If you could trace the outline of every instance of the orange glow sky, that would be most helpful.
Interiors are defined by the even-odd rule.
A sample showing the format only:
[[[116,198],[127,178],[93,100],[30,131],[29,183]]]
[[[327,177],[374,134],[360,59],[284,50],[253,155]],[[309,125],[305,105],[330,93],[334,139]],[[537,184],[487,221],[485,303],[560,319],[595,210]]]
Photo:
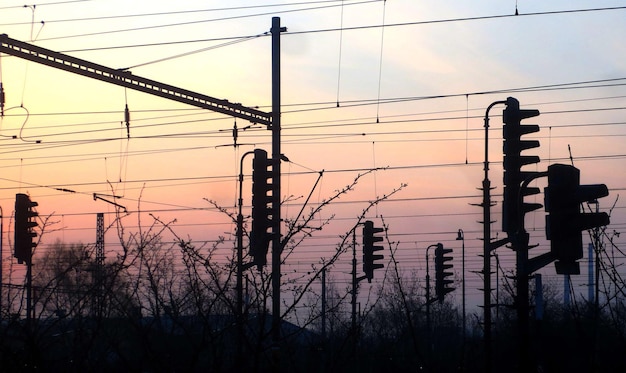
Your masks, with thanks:
[[[518,1],[519,15],[514,17],[515,1],[322,1],[309,3],[244,1],[219,2],[215,1],[50,1],[26,8],[21,1],[5,0],[0,6],[0,34],[113,68],[130,68],[133,74],[269,112],[271,103],[271,62],[269,28],[275,15],[288,30],[282,37],[282,151],[293,163],[283,163],[282,195],[295,197],[283,207],[282,215],[294,218],[322,170],[324,174],[309,202],[314,206],[371,168],[390,167],[365,176],[353,190],[323,212],[322,218],[336,214],[336,220],[304,245],[286,262],[285,271],[306,272],[312,264],[330,256],[338,236],[350,229],[367,202],[407,183],[405,188],[367,214],[379,227],[383,216],[391,238],[398,246],[398,259],[405,272],[417,271],[423,277],[425,248],[439,241],[455,250],[455,271],[460,270],[460,242],[455,240],[458,228],[466,233],[468,295],[478,296],[481,279],[471,271],[481,270],[482,233],[480,204],[484,154],[483,116],[489,103],[515,96],[524,108],[538,108],[543,114],[526,122],[539,124],[542,131],[527,138],[541,140],[541,147],[526,153],[540,155],[542,162],[529,170],[544,171],[550,163],[570,163],[570,152],[583,184],[606,183],[611,196],[601,200],[600,209],[607,212],[626,186],[625,160],[626,56],[624,9],[567,13],[571,10],[625,6],[621,1]],[[11,259],[12,213],[16,193],[29,193],[43,217],[54,213],[55,231],[45,235],[39,251],[55,241],[94,243],[97,212],[105,212],[110,224],[115,207],[92,197],[93,193],[116,194],[131,213],[123,221],[130,231],[151,223],[148,211],[165,222],[177,219],[172,227],[178,236],[200,243],[225,236],[224,255],[230,255],[234,242],[234,225],[205,201],[209,199],[235,212],[240,157],[257,147],[271,151],[271,132],[259,126],[239,131],[239,147],[229,146],[234,119],[4,55],[0,67],[6,97],[5,114],[0,123],[0,204],[3,209],[3,263]],[[490,149],[490,179],[494,187],[493,236],[501,234],[502,154],[501,105],[491,110]],[[544,210],[540,210],[526,217],[532,243],[540,244],[530,257],[549,249],[544,232]],[[623,199],[618,199],[607,232],[622,231],[626,222]],[[249,214],[251,157],[244,164],[244,212]],[[331,273],[342,284],[349,280],[349,255]],[[504,272],[515,268],[511,251],[500,247]],[[118,247],[113,229],[106,236],[108,256]],[[123,124],[125,103],[131,111],[130,140]],[[559,282],[552,265],[543,269],[550,281]],[[226,46],[220,45],[252,35],[262,36]],[[624,236],[613,241],[618,247],[624,245]],[[237,119],[240,130],[250,124]],[[555,85],[554,89],[526,89]],[[535,183],[543,189],[546,180]],[[202,50],[186,56],[167,58]],[[542,203],[542,194],[533,200]]]

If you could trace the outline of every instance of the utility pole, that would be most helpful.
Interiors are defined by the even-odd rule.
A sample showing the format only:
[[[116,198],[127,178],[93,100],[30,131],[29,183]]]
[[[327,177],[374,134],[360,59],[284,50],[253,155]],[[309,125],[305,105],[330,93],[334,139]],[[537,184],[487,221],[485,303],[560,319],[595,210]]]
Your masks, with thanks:
[[[272,283],[272,343],[275,356],[276,369],[279,369],[279,351],[281,315],[280,312],[280,287],[282,242],[281,237],[281,216],[280,212],[281,196],[281,128],[281,64],[280,53],[281,49],[280,36],[281,32],[285,32],[286,28],[280,26],[280,17],[273,17],[271,30],[272,40],[272,110],[271,114],[272,122],[270,126],[272,133],[272,175],[274,186],[272,193],[272,271],[271,277]]]

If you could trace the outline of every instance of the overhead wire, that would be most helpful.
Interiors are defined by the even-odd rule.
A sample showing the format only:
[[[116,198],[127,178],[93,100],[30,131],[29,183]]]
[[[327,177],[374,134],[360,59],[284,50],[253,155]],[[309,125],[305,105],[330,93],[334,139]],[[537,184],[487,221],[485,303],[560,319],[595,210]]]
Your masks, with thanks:
[[[447,129],[437,128],[439,129],[403,131],[370,131],[366,133],[360,132],[348,132],[326,133],[322,135],[315,133],[284,133],[284,143],[296,143],[329,144],[341,138],[344,143],[347,137],[363,138],[355,142],[372,142],[368,139],[363,139],[364,136],[393,136],[413,134],[436,134],[465,132],[465,130],[452,128]],[[0,151],[0,155],[13,153],[44,150],[63,147],[86,145],[105,142],[118,141],[120,137],[108,137],[110,138],[88,139],[60,140],[47,141],[37,140],[32,143],[42,144],[42,147],[36,147],[26,148],[22,147]],[[215,131],[197,131],[195,132],[183,132],[164,134],[134,136],[135,139],[161,139],[210,138],[225,137]],[[608,126],[621,126],[625,122],[599,122],[597,123],[587,123],[552,125],[551,128],[566,128]],[[412,139],[404,138],[385,140],[377,138],[376,142],[418,142],[449,141],[454,140],[463,141],[463,138],[430,138]],[[440,119],[427,119],[419,120],[413,119],[389,121],[389,124],[411,123],[444,120],[461,120],[465,117],[449,117]],[[586,134],[576,135],[570,134],[551,137],[556,138],[625,136],[625,134]],[[373,124],[374,121],[348,124],[354,126]],[[333,127],[333,125],[309,126],[308,128],[326,128]],[[263,143],[269,143],[269,139],[257,142],[257,146]],[[481,129],[470,129],[469,132],[477,132]],[[580,112],[590,112],[595,110],[587,109]],[[47,136],[59,136],[58,135],[42,135],[41,139]],[[467,140],[478,140],[480,138],[468,138]],[[336,127],[344,128],[349,125],[345,125]],[[543,138],[541,135],[536,138]],[[205,148],[212,148],[212,145]]]
[[[106,35],[117,33],[151,30],[170,27],[186,26],[204,23],[241,19],[245,18],[267,16],[274,16],[277,14],[281,14],[324,9],[333,8],[342,5],[323,5],[325,6],[312,7],[300,9],[288,10],[282,10],[270,12],[253,14],[254,15],[242,15],[203,20],[181,22],[166,24],[160,23],[155,25],[138,27],[95,32],[69,35],[57,36],[39,39],[41,41],[46,41],[93,36]],[[382,1],[384,0],[364,0],[346,5],[357,5]],[[240,39],[243,37],[238,37],[235,39]]]
[[[66,0],[62,1],[58,1],[48,2],[37,3],[36,5],[41,7],[42,6],[61,5],[73,3],[87,2],[96,1],[94,0]],[[12,9],[23,8],[27,6],[25,5],[15,5],[13,6],[6,6],[0,7],[0,10],[8,9]]]
[[[294,127],[286,126],[284,137],[318,137],[321,139],[337,136],[343,137],[348,136],[381,135],[416,134],[433,133],[458,132],[462,132],[466,130],[452,128],[448,129],[440,128],[429,130],[395,131],[369,132],[365,133],[361,132],[352,133],[348,132],[341,132],[331,135],[327,132],[324,136],[320,137],[315,133],[310,134],[302,133],[296,133],[290,134],[289,131],[295,130],[336,127],[359,126],[373,124],[375,120],[363,120],[357,122],[337,124],[328,124],[335,122],[331,120],[327,121],[323,121],[318,124],[313,123],[306,126]],[[143,139],[201,137],[199,136],[223,137],[227,135],[220,134],[219,130],[207,130],[209,131],[191,132],[183,132],[140,136],[138,137]],[[397,120],[388,120],[386,124],[394,124],[423,122],[446,121],[462,120],[467,117],[457,116],[448,116],[450,117],[427,118],[413,118]],[[584,113],[589,112],[622,110],[626,109],[626,107],[612,107],[610,108],[594,108],[570,110],[559,110],[542,112],[542,114]],[[622,122],[597,122],[593,123],[580,123],[574,124],[552,125],[551,128],[585,127],[596,126],[612,126],[624,124]],[[40,141],[44,138],[111,131],[112,129],[107,128],[105,129],[98,129],[58,133],[39,135]],[[116,138],[103,138],[99,139],[88,139],[46,141],[45,144],[66,144],[70,145],[74,144],[91,143],[97,141],[109,141],[116,140]],[[206,120],[192,120],[194,121],[172,122],[146,125],[137,128],[144,128],[158,126],[166,126],[184,123],[202,122]],[[14,152],[16,150],[9,150],[0,153],[3,154]],[[477,119],[481,116],[469,116],[473,119]],[[593,136],[608,136],[605,134],[599,134]],[[477,129],[468,131],[479,131]]]
[[[143,129],[185,124],[209,122],[222,120],[225,118],[204,118],[200,119],[174,121],[170,121],[159,123],[152,123],[135,126],[136,129]],[[44,126],[35,126],[30,129],[44,129],[48,130],[57,128],[78,127],[92,127],[100,125],[110,125],[120,123],[120,120],[110,120],[108,121],[88,122],[58,125],[52,124],[47,124]],[[44,135],[41,137],[64,136],[68,135],[91,134],[105,132],[117,132],[118,128],[108,127],[106,128],[100,128],[61,132]],[[195,113],[192,114],[184,114],[180,115],[164,116],[141,118],[135,118],[133,122],[153,121],[199,115]],[[63,116],[67,114],[47,114],[50,115],[56,115]],[[30,116],[37,115],[31,113]],[[122,123],[122,133],[124,128]],[[201,114],[206,114],[206,111]]]
[[[449,98],[462,97],[467,95],[474,96],[528,92],[566,90],[617,87],[626,86],[626,77],[613,78],[596,80],[583,81],[571,83],[561,83],[514,88],[457,93],[434,95],[396,97],[380,99],[380,102],[386,104]],[[321,106],[316,108],[284,110],[284,114],[303,112],[309,112],[335,109],[332,102],[313,102],[315,103],[300,104],[297,106]],[[341,108],[376,105],[379,100],[373,99],[363,99],[359,100],[345,101]],[[609,84],[605,84],[614,81],[624,81],[623,83]],[[287,103],[286,107],[291,106]]]
[[[212,113],[208,112],[204,109],[190,108],[184,109],[177,108],[175,109],[156,109],[134,110],[135,113],[170,112],[183,111],[187,112],[194,111],[191,113],[166,116],[161,115],[156,117],[137,118],[135,121],[143,121],[160,119],[175,118],[194,115]],[[106,115],[111,114],[116,115],[120,111],[88,111],[68,112],[59,112],[30,113],[29,117],[48,116],[93,115]],[[530,103],[530,105],[546,105],[594,101],[626,98],[626,95],[615,95],[611,96],[598,96],[586,98],[555,101]],[[489,94],[485,92],[441,95],[437,96],[423,97],[408,96],[404,98],[393,98],[394,101],[399,100],[422,100],[442,98],[451,98],[456,97]],[[442,110],[437,111],[389,115],[383,117],[385,118],[404,117],[448,113],[462,112],[458,109]],[[356,118],[352,119],[336,119],[321,121],[310,122],[290,123],[285,125],[295,127],[316,124],[345,122],[352,120],[363,120],[368,118]],[[46,124],[45,129],[92,125],[107,124],[114,123],[114,121],[99,121],[97,122],[88,122],[58,125],[50,124]],[[329,102],[312,102],[310,103],[289,103],[282,105],[286,107],[309,106],[325,105]],[[525,91],[525,88],[513,88],[509,89],[503,89],[494,93],[512,93]],[[363,99],[361,100],[353,100],[349,103],[364,103],[368,105],[374,105],[375,99]],[[577,87],[580,88],[599,88],[614,87],[614,85],[596,85],[587,87]],[[222,118],[205,118],[197,121],[218,120]],[[479,110],[483,110],[483,108],[470,109],[466,107],[465,112]],[[185,123],[188,122],[170,122],[163,125]],[[7,114],[6,117],[19,116],[19,114]],[[573,85],[578,83],[563,83],[564,86]],[[613,80],[626,80],[626,78],[614,78]],[[287,114],[302,111],[286,111]],[[153,124],[147,126],[159,126],[164,124]],[[618,85],[620,86],[626,86],[626,82]],[[570,89],[568,86],[561,89]]]
[[[134,110],[135,113],[170,112],[183,111],[185,112],[194,111],[191,113],[163,116],[136,118],[135,121],[147,121],[151,120],[175,118],[211,113],[203,109],[190,108],[184,109],[176,108],[178,109],[156,109]],[[614,95],[610,96],[597,96],[586,98],[541,102],[533,102],[528,105],[546,105],[575,103],[626,98],[626,95]],[[359,117],[353,117],[349,119],[331,119],[319,121],[303,122],[292,122],[285,125],[288,127],[296,127],[300,126],[304,127],[317,124],[322,125],[328,123],[343,123],[351,121],[360,121],[364,122],[373,121],[375,118]],[[29,117],[48,116],[94,115],[106,115],[110,114],[117,115],[120,111],[90,111],[68,112],[59,112],[29,113]],[[106,121],[75,123],[57,125],[48,123],[42,127],[33,126],[32,129],[44,128],[49,129],[70,127],[85,126],[108,124],[114,124],[114,120]],[[453,113],[459,113],[463,110],[457,109],[424,112],[388,115],[384,116],[385,119],[393,118]],[[172,122],[160,123],[145,125],[144,127],[151,127],[176,124],[191,123],[196,121],[173,121]],[[468,117],[468,111],[484,110],[481,108],[469,109],[467,106],[464,110],[466,119],[475,119],[479,116],[474,116]],[[321,103],[311,103],[289,104],[284,106],[302,106],[317,105]],[[219,120],[223,118],[204,118],[197,120],[197,122]],[[357,100],[352,102],[363,101],[371,104],[374,100],[366,99],[364,100]],[[7,114],[6,117],[21,116],[18,114]],[[503,90],[502,93],[514,93],[511,91]],[[62,133],[65,134],[73,134],[74,132]],[[450,97],[456,96],[456,93],[449,96]],[[465,96],[472,95],[466,92]],[[82,133],[79,130],[75,133]],[[569,85],[573,83],[565,83]]]
[[[64,19],[55,19],[46,21],[49,23],[82,22],[86,21],[109,20],[146,17],[165,16],[210,12],[235,11],[262,8],[281,7],[301,5],[306,5],[322,3],[332,3],[340,1],[356,1],[354,0],[318,0],[318,1],[283,3],[257,5],[239,6],[216,8],[202,9],[182,10],[178,11],[172,10],[161,12],[127,14],[109,15],[111,16],[102,15],[94,17],[68,18]],[[15,22],[13,23],[8,23],[0,24],[0,26],[11,26],[29,24],[22,22]],[[84,1],[94,1],[92,0],[77,0],[73,1],[61,2],[59,4]],[[24,6],[16,6],[12,7],[0,7],[0,9],[21,8]],[[38,6],[50,4],[38,4]]]
[[[288,36],[293,36],[297,35],[332,32],[340,32],[362,30],[367,30],[379,28],[403,27],[445,23],[456,22],[462,22],[488,20],[516,17],[527,17],[551,15],[596,12],[625,10],[626,6],[619,6],[617,7],[605,7],[563,10],[525,13],[517,16],[513,14],[492,15],[471,17],[463,17],[433,20],[393,23],[374,25],[368,25],[347,27],[343,26],[336,28],[316,29],[312,30],[292,31],[284,35]],[[112,49],[146,47],[164,45],[194,43],[221,40],[245,38],[247,36],[233,36],[233,37],[214,39],[188,39],[183,41],[147,43],[136,44],[120,46],[92,47],[89,48],[66,50],[62,52],[81,52]],[[96,32],[88,34],[79,34],[43,39],[39,39],[41,41],[68,38],[72,38],[98,35],[112,33],[143,30],[139,28],[133,29],[116,30],[104,32]],[[180,26],[186,24],[178,24],[151,26],[152,27]],[[254,16],[263,16],[277,14],[275,13],[262,13]],[[213,21],[220,21],[230,19],[236,19],[239,17],[232,17],[226,19],[210,20]],[[361,2],[364,3],[377,2],[386,0],[373,0]],[[240,16],[240,18],[251,17],[250,15]],[[197,21],[193,23],[208,22],[209,21]],[[341,5],[332,5],[332,7],[343,6]],[[298,10],[298,11],[311,10],[313,9]],[[358,5],[356,4],[347,4],[350,5]]]
[[[470,17],[461,17],[436,20],[420,21],[393,23],[386,24],[357,26],[343,28],[344,31],[348,31],[369,29],[412,26],[430,24],[434,24],[454,22],[458,22],[475,21],[518,17],[525,16],[529,17],[536,16],[550,15],[567,14],[605,11],[626,10],[626,6],[619,6],[617,7],[604,7],[581,9],[562,10],[524,13],[525,14],[516,16],[511,14],[493,15]],[[294,35],[310,33],[337,32],[338,28],[329,28],[327,29],[322,29],[302,31],[291,32],[287,35]]]
[[[301,144],[306,143],[313,143],[320,144],[334,142],[329,140],[342,138],[342,143],[345,143],[345,137],[361,137],[365,134],[361,132],[352,133],[348,132],[338,132],[334,134],[326,132],[324,136],[315,133],[309,134],[304,133],[284,134],[287,139],[283,142],[288,143],[296,142]],[[407,139],[405,135],[412,134],[443,133],[450,133],[461,132],[462,130],[454,128],[444,129],[439,128],[430,130],[392,131],[387,130],[383,131],[367,132],[371,136],[395,136],[402,135],[402,139],[389,139],[391,140],[378,139],[375,141],[382,142],[400,142],[447,141],[454,140],[449,138],[433,139]],[[45,147],[39,147],[31,148],[32,151],[75,145],[93,144],[99,142],[114,141],[118,138],[110,138],[83,140],[75,140],[49,141],[45,142]],[[153,138],[198,137],[202,135],[219,136],[219,131],[204,131],[199,132],[142,136],[139,138],[148,139]],[[584,127],[613,126],[625,124],[622,122],[595,122],[591,123],[578,123],[558,125],[552,125],[551,128],[569,128]],[[601,137],[608,136],[607,134],[579,135],[573,135],[551,136],[555,138],[592,137]],[[19,152],[22,160],[24,152],[29,150],[23,147],[13,150],[6,150],[0,153],[1,154],[9,154],[15,152]],[[402,123],[420,121],[413,119],[408,120],[396,121],[387,121],[391,124],[395,122]],[[175,151],[175,149],[161,149],[155,151],[155,153]],[[152,154],[150,150],[137,153],[140,154]],[[456,119],[459,120],[463,117],[446,117],[450,120]],[[595,109],[581,109],[581,112],[593,111]],[[371,123],[373,121],[356,123],[361,125]],[[371,140],[364,139],[357,142],[371,142]],[[557,111],[553,112],[548,112],[543,114],[555,113],[559,113],[564,111]],[[195,147],[195,149],[201,149],[207,147]],[[293,137],[297,139],[289,140],[288,137]],[[563,112],[571,113],[573,111],[567,110]],[[328,128],[327,124],[320,127]],[[620,136],[620,134],[615,134],[611,136]],[[179,150],[190,149],[186,147]]]
[[[145,62],[121,69],[124,70],[128,70],[153,64],[163,62],[204,52],[211,50],[220,48],[244,42],[264,36],[269,35],[269,32],[265,32],[260,34],[243,37],[239,39],[231,40],[227,42],[220,44],[182,53]]]
[[[235,180],[237,175],[215,175],[213,176],[179,177],[140,179],[130,179],[126,181],[129,184],[142,184],[170,182],[192,181],[209,182],[207,181],[221,182],[227,180]],[[463,162],[459,163],[439,163],[415,165],[387,166],[383,169],[386,171],[394,171],[413,170],[430,168],[463,167],[469,166],[478,167],[482,165],[482,162],[473,162],[467,165]],[[33,187],[52,188],[71,188],[95,186],[107,184],[99,181],[97,182],[65,183],[62,185],[52,185],[46,186],[34,183],[26,184]],[[614,155],[588,156],[579,156],[575,159],[579,161],[587,161],[611,159],[626,159],[626,154],[612,154]],[[347,173],[352,174],[365,172],[372,169],[356,167],[354,168],[341,168],[324,170],[324,173],[332,174]],[[307,171],[290,172],[289,176],[317,174],[317,171],[307,170]],[[18,181],[0,177],[0,180],[16,183],[20,183]],[[438,199],[431,197],[422,197],[417,200],[425,200]],[[0,187],[0,190],[9,190],[14,189],[14,187]],[[446,198],[465,198],[470,196],[451,196]],[[567,157],[552,159],[556,161],[565,161]],[[615,190],[626,190],[626,186],[613,188]],[[480,197],[477,195],[471,197]]]
[[[600,110],[613,110],[612,108],[608,108],[606,109],[597,109]],[[380,102],[380,100],[376,100],[376,101],[377,106]],[[582,82],[580,83],[571,83],[574,84],[582,84],[586,82]],[[580,110],[575,110],[573,111],[569,111],[572,112],[577,112]],[[562,85],[559,89],[563,89]],[[545,89],[545,86],[544,87]]]
[[[509,93],[526,91],[530,89],[537,90],[570,89],[573,85],[580,89],[585,88],[598,88],[597,83],[590,86],[584,85],[593,83],[626,80],[626,78],[609,79],[555,84],[498,90],[497,93]],[[346,120],[330,120],[314,122],[306,122],[285,124],[283,128],[287,131],[297,128],[301,129],[308,128],[327,128],[333,126],[330,122],[341,127],[369,124],[373,121],[366,118]],[[411,118],[404,120],[389,121],[385,124],[408,122],[441,121],[452,120],[473,119],[482,118],[478,115],[470,116],[464,116],[452,117]],[[546,111],[542,111],[542,115],[572,113],[577,113],[618,110],[624,110],[623,106],[612,107]],[[472,95],[482,95],[492,91],[485,91],[481,92],[417,97],[394,98],[393,101],[421,100],[467,96]],[[556,101],[543,103],[539,102],[534,105],[544,105],[560,103],[570,103],[597,100],[624,98],[624,94],[619,96],[599,97]],[[185,123],[202,122],[209,120],[218,120],[222,118],[210,119],[205,118],[191,121],[175,121],[163,123],[153,123],[136,128],[145,128],[158,126],[177,125]],[[61,136],[111,131],[111,129],[100,129],[56,133],[41,136],[41,137]],[[461,112],[461,110],[449,110],[429,113],[416,113],[387,116],[383,118],[407,117],[456,112]],[[63,116],[71,114],[66,112],[60,113],[50,113],[30,114],[27,116],[47,116],[56,115]],[[363,103],[363,105],[377,105],[377,100],[354,100],[353,103]],[[302,112],[315,109],[306,109],[302,110],[284,110],[285,115],[298,112]],[[114,111],[109,112],[82,112],[73,114],[84,114],[117,113]],[[153,120],[169,117],[153,117],[151,118],[138,118],[139,121]],[[301,106],[317,105],[321,103],[293,104]],[[45,125],[45,128],[55,128],[56,126]],[[92,124],[104,124],[108,122],[96,122]],[[85,125],[90,123],[84,124],[72,124],[71,126]],[[206,111],[199,111],[199,113],[206,113]],[[192,113],[182,115],[196,115]],[[350,120],[353,123],[345,123]],[[167,138],[171,135],[163,135]]]

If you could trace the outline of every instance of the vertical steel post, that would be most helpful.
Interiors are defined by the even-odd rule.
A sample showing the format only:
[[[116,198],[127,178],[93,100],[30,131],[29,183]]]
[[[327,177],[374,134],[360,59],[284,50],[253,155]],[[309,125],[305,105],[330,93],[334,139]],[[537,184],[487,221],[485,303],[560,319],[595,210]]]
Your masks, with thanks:
[[[27,268],[26,277],[26,304],[27,322],[27,326],[29,333],[33,330],[31,329],[32,325],[33,319],[34,312],[33,314],[32,297],[32,250],[29,255],[28,259],[26,263]]]
[[[587,297],[589,304],[595,304],[594,280],[593,271],[593,263],[595,256],[593,249],[593,244],[589,243],[587,246],[588,265],[587,268],[587,282],[589,283],[587,291]],[[567,284],[567,288],[563,288],[563,294],[567,293],[569,297],[569,281],[563,281]],[[569,280],[569,276],[565,275],[564,274],[563,279],[565,280]],[[566,307],[569,307],[569,298],[567,303],[564,302]]]
[[[485,136],[484,153],[485,151],[484,162],[484,179],[482,183],[483,199],[482,205],[483,209],[483,279],[484,283],[483,288],[483,309],[484,315],[483,319],[485,364],[484,369],[484,373],[490,373],[492,365],[491,348],[491,277],[490,259],[491,223],[491,205],[490,192],[491,188],[488,176],[489,167],[488,154],[488,136],[489,122],[488,111],[495,104],[491,104],[488,109],[484,119]]]
[[[95,311],[95,315],[99,320],[103,317],[104,301],[104,262],[105,258],[104,249],[104,213],[97,213],[96,230],[96,261],[95,276],[96,286],[95,303],[96,307]]]
[[[465,272],[465,244],[464,231],[458,228],[456,240],[462,241],[462,325],[463,329],[462,334],[462,350],[461,367],[461,371],[464,371],[465,365],[465,361],[466,335],[466,295]]]
[[[325,266],[322,270],[321,280],[322,284],[322,291],[321,295],[322,299],[322,306],[321,304],[322,309],[321,322],[322,323],[321,328],[322,341],[325,343],[326,337],[326,281],[326,270]]]
[[[432,338],[431,325],[431,319],[430,304],[436,299],[431,299],[430,294],[430,282],[429,259],[429,250],[438,246],[437,244],[427,246],[425,259],[426,263],[426,314],[427,342],[428,350],[427,359],[427,364],[429,367],[432,361],[431,357],[434,351],[434,346]]]
[[[242,199],[240,196],[239,207],[239,213],[237,217],[237,276],[236,280],[237,296],[237,308],[236,312],[237,322],[241,324],[241,317],[243,313],[243,216],[241,210]],[[240,177],[242,176],[240,173]],[[240,184],[241,187],[241,181]]]
[[[426,323],[427,333],[428,343],[427,341],[428,349],[428,356],[430,356],[432,351],[431,344],[431,336],[430,329],[431,331],[430,308],[431,301],[430,296],[430,281],[428,253],[429,250],[432,245],[427,247],[425,260],[426,262]]]
[[[483,199],[482,205],[483,209],[483,260],[484,296],[483,300],[484,306],[484,348],[485,360],[484,373],[490,373],[492,368],[491,335],[491,270],[490,266],[492,245],[491,240],[491,208],[492,204],[490,196],[491,185],[488,175],[489,168],[488,145],[489,139],[488,135],[489,123],[489,112],[491,108],[498,104],[505,104],[507,101],[496,101],[489,105],[486,111],[484,119],[485,138],[484,151],[484,179],[482,183]]]
[[[511,248],[516,254],[516,271],[517,293],[515,298],[515,302],[517,313],[518,330],[519,368],[519,372],[528,372],[533,363],[529,361],[529,312],[530,308],[528,296],[529,292],[529,286],[528,253],[529,235],[522,227],[519,232],[513,235],[511,242]]]
[[[280,308],[280,293],[281,259],[282,248],[281,239],[281,216],[280,212],[281,196],[281,118],[281,80],[280,76],[281,68],[280,51],[281,47],[280,40],[280,33],[287,30],[280,26],[280,17],[273,17],[271,30],[272,40],[272,121],[271,125],[272,137],[272,181],[274,186],[272,192],[272,273],[271,277],[272,283],[272,339],[275,350],[277,349],[280,338],[280,325],[281,321]]]
[[[353,232],[353,242],[352,247],[353,247],[352,270],[352,277],[351,312],[351,331],[353,339],[353,351],[355,351],[357,331],[356,332],[357,326],[356,320],[357,308],[357,291],[358,283],[356,269],[357,265],[356,252],[356,232]]]
[[[242,191],[244,178],[243,173],[243,163],[245,158],[249,155],[255,153],[252,151],[248,151],[242,155],[240,161],[238,182],[239,184],[238,212],[237,219],[237,267],[236,290],[237,294],[236,307],[236,315],[238,342],[237,351],[238,353],[237,364],[241,363],[243,356],[243,335],[244,331],[243,324],[243,272],[244,268],[243,259],[243,216],[242,212],[243,200],[243,195]]]

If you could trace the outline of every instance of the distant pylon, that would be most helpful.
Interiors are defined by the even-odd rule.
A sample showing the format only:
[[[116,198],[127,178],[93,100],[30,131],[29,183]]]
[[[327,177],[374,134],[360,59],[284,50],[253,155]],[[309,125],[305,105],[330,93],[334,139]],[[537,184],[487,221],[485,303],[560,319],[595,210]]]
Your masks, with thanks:
[[[96,242],[96,255],[95,262],[96,260],[95,277],[95,304],[96,308],[95,311],[97,317],[102,317],[104,291],[104,258],[105,260],[104,251],[104,213],[97,213]]]

